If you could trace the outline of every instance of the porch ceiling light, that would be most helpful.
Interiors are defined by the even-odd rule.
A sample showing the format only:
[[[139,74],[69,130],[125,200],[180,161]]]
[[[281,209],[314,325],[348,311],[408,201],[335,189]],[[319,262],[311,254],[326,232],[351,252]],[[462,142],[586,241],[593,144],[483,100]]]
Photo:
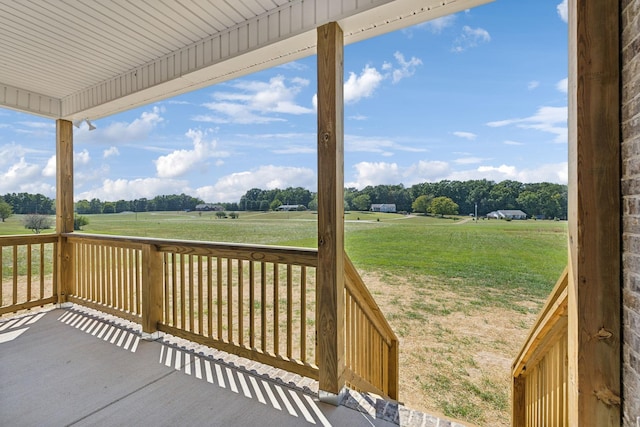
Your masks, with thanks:
[[[86,118],[82,119],[73,121],[73,126],[77,128],[79,128],[84,120],[87,124],[90,132],[91,131],[96,129],[96,126],[92,124],[90,120]]]

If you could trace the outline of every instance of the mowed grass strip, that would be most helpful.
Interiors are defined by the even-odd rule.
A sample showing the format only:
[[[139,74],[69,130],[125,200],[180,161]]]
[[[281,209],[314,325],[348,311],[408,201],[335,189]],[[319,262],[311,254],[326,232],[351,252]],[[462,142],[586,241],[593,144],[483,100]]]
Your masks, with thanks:
[[[364,212],[345,213],[345,248],[400,339],[400,398],[411,408],[444,415],[480,425],[505,426],[510,425],[510,364],[522,344],[541,306],[567,263],[567,228],[565,222],[480,220],[476,222],[467,217],[445,218]],[[90,220],[83,232],[174,239],[308,247],[317,247],[317,215],[312,212],[241,213],[238,219],[218,219],[214,213],[180,212],[156,212],[98,215],[84,215]],[[18,216],[13,216],[5,223],[0,223],[0,234],[26,234]]]

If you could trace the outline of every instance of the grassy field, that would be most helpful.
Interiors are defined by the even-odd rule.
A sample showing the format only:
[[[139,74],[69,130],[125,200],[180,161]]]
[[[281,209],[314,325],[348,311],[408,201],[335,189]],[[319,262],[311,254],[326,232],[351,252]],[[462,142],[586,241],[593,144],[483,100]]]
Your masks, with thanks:
[[[401,399],[411,408],[442,414],[479,425],[510,425],[510,365],[545,299],[567,263],[566,223],[550,221],[469,221],[468,216],[454,219],[359,212],[345,214],[346,250],[363,277],[400,339]],[[90,221],[83,231],[91,233],[308,247],[316,247],[316,216],[313,212],[241,213],[239,219],[219,219],[212,213],[179,212],[175,213],[134,213],[86,216]],[[0,223],[0,235],[31,233],[22,226],[19,216],[13,216],[5,223]]]

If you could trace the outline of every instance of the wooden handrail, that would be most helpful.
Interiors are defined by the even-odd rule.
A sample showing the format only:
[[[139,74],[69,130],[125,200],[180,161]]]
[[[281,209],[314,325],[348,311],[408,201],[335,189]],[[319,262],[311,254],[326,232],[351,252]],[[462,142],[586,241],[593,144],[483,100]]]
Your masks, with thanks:
[[[568,269],[565,269],[548,298],[512,366],[512,425],[516,427],[540,427],[548,425],[567,426],[567,381],[568,375],[567,364],[568,324],[567,320],[568,300]]]
[[[565,268],[537,318],[529,333],[525,342],[513,363],[512,368],[512,373],[514,377],[519,376],[528,364],[535,364],[539,359],[543,345],[553,329],[567,313],[568,301],[567,289],[568,281],[568,270]]]
[[[344,377],[347,384],[358,390],[375,393],[394,400],[398,400],[399,379],[399,343],[397,337],[349,258],[345,253],[344,263],[345,273],[345,292],[347,296],[345,306],[345,324],[347,341],[345,358],[346,362]]]

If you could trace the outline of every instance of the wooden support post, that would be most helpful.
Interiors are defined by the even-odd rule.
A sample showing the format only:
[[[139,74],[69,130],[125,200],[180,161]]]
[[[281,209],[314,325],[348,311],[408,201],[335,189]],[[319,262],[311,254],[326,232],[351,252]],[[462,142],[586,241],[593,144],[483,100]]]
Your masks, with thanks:
[[[569,426],[618,426],[621,422],[620,346],[621,338],[621,260],[620,133],[619,110],[620,106],[619,17],[619,2],[596,0],[569,0],[569,254],[568,313],[568,383]]]
[[[332,22],[317,29],[318,130],[318,232],[317,302],[317,346],[319,370],[319,388],[327,397],[326,401],[331,401],[331,394],[337,398],[344,385],[344,274],[344,168],[343,101],[343,32],[337,23]]]
[[[56,234],[73,232],[74,224],[73,179],[73,130],[71,121],[59,119],[56,123]],[[58,242],[57,291],[59,304],[65,303],[68,295],[74,292],[74,281],[73,246],[67,242],[66,238],[60,237]]]
[[[143,335],[148,338],[154,339],[153,334],[157,332],[157,323],[162,321],[163,287],[163,260],[162,253],[158,251],[154,245],[144,244],[142,251],[142,262],[143,266],[142,271],[142,325]]]

